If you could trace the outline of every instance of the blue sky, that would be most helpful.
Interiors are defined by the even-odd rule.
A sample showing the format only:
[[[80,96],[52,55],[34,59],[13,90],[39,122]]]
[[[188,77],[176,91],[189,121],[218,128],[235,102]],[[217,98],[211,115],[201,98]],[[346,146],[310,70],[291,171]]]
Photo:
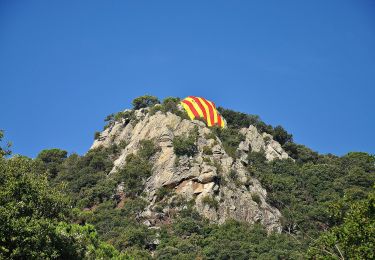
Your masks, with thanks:
[[[132,98],[148,93],[159,97],[196,95],[206,97],[221,106],[248,113],[260,115],[263,120],[273,125],[280,124],[294,135],[294,140],[320,152],[342,155],[350,151],[361,151],[375,153],[375,2],[370,0],[288,1],[94,1],[12,1],[0,0],[0,129],[6,130],[6,138],[14,143],[13,152],[34,157],[43,149],[56,147],[83,154],[91,145],[95,131],[103,129],[105,115],[130,107]]]

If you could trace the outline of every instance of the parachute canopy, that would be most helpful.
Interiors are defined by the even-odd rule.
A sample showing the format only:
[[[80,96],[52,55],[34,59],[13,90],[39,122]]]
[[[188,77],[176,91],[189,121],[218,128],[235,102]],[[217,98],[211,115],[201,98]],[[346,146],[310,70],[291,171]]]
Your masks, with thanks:
[[[226,122],[224,118],[220,114],[217,110],[215,105],[213,102],[209,101],[204,98],[192,96],[190,96],[180,101],[183,107],[186,111],[191,120],[198,118],[202,118],[206,123],[210,127],[215,125],[223,128],[226,126]]]

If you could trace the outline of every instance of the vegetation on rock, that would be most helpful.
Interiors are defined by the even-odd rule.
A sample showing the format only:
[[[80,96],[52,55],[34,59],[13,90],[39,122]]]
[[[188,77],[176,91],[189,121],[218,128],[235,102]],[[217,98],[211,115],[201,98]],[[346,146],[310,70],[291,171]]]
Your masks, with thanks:
[[[248,151],[247,180],[257,179],[267,191],[267,202],[260,197],[258,191],[249,189],[253,201],[260,205],[268,203],[282,211],[282,233],[268,233],[263,226],[230,220],[220,225],[210,223],[196,212],[192,203],[175,194],[173,188],[165,186],[155,191],[158,222],[151,229],[144,214],[149,204],[144,195],[146,181],[152,175],[153,163],[160,149],[153,140],[142,140],[134,153],[128,156],[124,165],[112,173],[114,163],[127,143],[111,145],[90,150],[82,156],[57,149],[42,150],[35,160],[18,155],[8,158],[10,145],[1,145],[4,133],[0,132],[0,258],[19,259],[55,258],[60,259],[283,259],[375,259],[375,196],[374,192],[375,172],[375,156],[366,153],[354,152],[340,157],[332,155],[321,155],[302,145],[294,143],[292,136],[280,126],[273,127],[264,123],[258,116],[248,115],[219,107],[220,114],[227,120],[228,128],[224,129],[212,128],[205,138],[221,142],[227,153],[235,159],[237,146],[244,138],[239,129],[253,125],[260,131],[271,134],[274,140],[278,141],[293,159],[267,161],[264,151]],[[150,114],[159,110],[165,113],[169,112],[185,118],[178,108],[179,98],[166,98],[161,105],[156,97],[144,96],[133,100],[134,110],[150,107]],[[186,135],[176,136],[173,140],[173,150],[177,156],[196,156],[198,152],[198,128]],[[107,116],[108,127],[119,121],[127,123],[136,121],[133,109]],[[214,197],[206,196],[201,200],[204,205],[219,211],[220,203]],[[238,172],[231,170],[225,181],[234,181],[238,187],[246,187],[239,181]],[[213,156],[212,147],[206,146],[201,150],[206,157]],[[180,211],[173,211],[167,216],[163,209],[179,207]],[[224,183],[224,177],[219,174],[216,181]],[[216,170],[221,172],[220,165],[215,160]]]
[[[190,156],[194,156],[198,151],[198,149],[196,143],[198,135],[198,130],[196,127],[194,130],[190,131],[190,133],[186,136],[176,136],[173,140],[173,145],[174,151],[177,156],[181,156],[185,155]]]

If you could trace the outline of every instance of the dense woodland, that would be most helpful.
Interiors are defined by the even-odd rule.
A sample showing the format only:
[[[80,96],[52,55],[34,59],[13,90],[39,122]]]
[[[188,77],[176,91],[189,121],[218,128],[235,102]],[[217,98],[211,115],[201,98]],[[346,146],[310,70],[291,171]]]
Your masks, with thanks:
[[[157,229],[145,227],[141,214],[147,204],[142,197],[144,180],[153,173],[149,158],[159,149],[152,142],[144,140],[137,154],[128,157],[126,165],[115,174],[107,176],[125,143],[91,150],[85,155],[71,154],[59,149],[42,150],[35,159],[11,154],[11,147],[3,142],[4,132],[0,130],[0,258],[9,259],[222,259],[375,259],[375,155],[358,152],[349,153],[341,157],[319,154],[304,146],[293,142],[293,137],[280,126],[273,127],[264,123],[258,116],[245,114],[222,108],[218,109],[229,125],[226,129],[213,128],[212,133],[220,138],[228,154],[235,157],[238,144],[243,138],[239,132],[240,128],[255,125],[259,131],[271,134],[294,160],[276,160],[268,163],[263,152],[249,152],[248,172],[252,176],[258,178],[268,193],[268,202],[282,212],[283,233],[268,234],[261,225],[251,225],[234,221],[228,221],[222,225],[211,224],[195,211],[191,202],[182,200],[174,202],[187,205],[176,215],[172,222]],[[161,102],[153,96],[144,96],[133,100],[134,109],[150,107],[149,114],[158,111],[174,113],[186,119],[186,114],[177,109],[179,98],[168,98]],[[195,154],[194,136],[193,132],[189,137],[173,140],[176,154]],[[114,194],[119,182],[124,182],[126,201],[122,208],[116,207],[118,199]],[[132,110],[111,115],[106,118],[107,127],[115,121],[132,118]],[[172,191],[162,188],[157,194],[162,198]],[[236,181],[236,173],[231,178]]]

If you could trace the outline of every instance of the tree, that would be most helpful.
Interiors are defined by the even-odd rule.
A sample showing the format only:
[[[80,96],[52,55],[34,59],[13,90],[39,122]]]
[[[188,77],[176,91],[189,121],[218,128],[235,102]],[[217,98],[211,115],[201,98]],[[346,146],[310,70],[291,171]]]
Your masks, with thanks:
[[[11,154],[11,152],[9,148],[11,147],[11,143],[9,142],[3,147],[0,146],[0,158]],[[0,145],[2,141],[4,136],[4,131],[2,130],[0,130]]]
[[[282,145],[283,145],[288,142],[293,142],[293,138],[292,135],[287,132],[283,127],[279,125],[274,128],[273,133],[274,140],[278,142]]]
[[[37,168],[35,163],[30,159],[23,157],[15,157],[9,160],[0,159],[0,174],[2,178],[0,185],[0,225],[0,258],[34,258],[38,256],[43,257],[59,255],[59,251],[53,243],[52,238],[56,238],[55,227],[56,222],[64,220],[67,207],[67,202],[65,198],[59,194],[56,190],[49,187],[47,180],[42,174],[37,173]]]
[[[374,189],[365,200],[349,203],[349,205],[345,205],[345,203],[337,203],[333,205],[333,215],[339,214],[339,216],[342,220],[342,224],[334,227],[328,231],[323,233],[315,243],[310,247],[309,252],[310,256],[319,259],[375,259],[375,194]],[[344,207],[350,207],[344,214],[340,214]]]
[[[133,106],[133,107],[135,110],[139,109],[153,106],[160,103],[159,99],[157,97],[149,95],[146,95],[135,98],[132,102]]]
[[[0,259],[44,259],[59,258],[63,259],[108,258],[120,255],[112,246],[99,241],[93,226],[89,225],[79,225],[69,223],[70,209],[69,200],[58,191],[59,186],[51,187],[47,180],[47,176],[40,171],[39,162],[25,157],[17,156],[8,160],[0,158],[0,252]]]
[[[47,169],[49,173],[50,177],[55,177],[59,171],[59,168],[62,163],[67,157],[67,151],[54,148],[56,149],[49,149],[43,150],[38,154],[37,159],[41,160],[43,162]]]
[[[193,156],[198,152],[198,148],[197,147],[196,142],[198,135],[198,129],[194,129],[194,130],[190,132],[187,136],[178,136],[174,137],[173,141],[173,145],[174,151],[177,156],[181,156],[185,155],[189,156]]]

